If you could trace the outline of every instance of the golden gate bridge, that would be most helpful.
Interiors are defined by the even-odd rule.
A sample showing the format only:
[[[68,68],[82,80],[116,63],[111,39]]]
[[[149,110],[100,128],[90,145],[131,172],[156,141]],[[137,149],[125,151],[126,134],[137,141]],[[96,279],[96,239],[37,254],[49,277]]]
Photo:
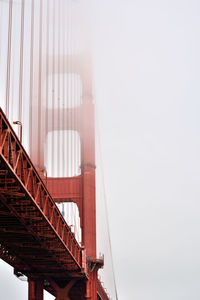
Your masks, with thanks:
[[[93,84],[90,27],[91,27],[90,14],[91,1],[55,0],[0,0],[0,165],[0,258],[13,267],[16,277],[26,276],[28,281],[28,300],[42,300],[44,289],[54,296],[56,300],[81,299],[117,299],[107,222],[99,212],[106,211],[104,188],[101,180],[96,138],[95,111],[93,96]],[[97,256],[97,250],[105,255]]]

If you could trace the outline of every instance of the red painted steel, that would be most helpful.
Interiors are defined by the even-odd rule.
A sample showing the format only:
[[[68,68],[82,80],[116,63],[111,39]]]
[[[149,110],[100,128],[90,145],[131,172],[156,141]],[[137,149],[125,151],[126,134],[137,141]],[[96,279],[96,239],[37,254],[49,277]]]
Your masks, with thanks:
[[[81,140],[81,175],[76,177],[68,178],[47,178],[47,185],[55,201],[60,202],[75,202],[79,209],[79,213],[81,221],[82,235],[82,242],[86,250],[87,260],[89,264],[89,270],[88,274],[89,278],[86,285],[86,299],[97,300],[97,269],[103,266],[103,259],[100,263],[96,257],[96,201],[95,172],[95,150],[94,105],[92,102],[92,97],[86,97],[85,100],[79,109],[79,117],[75,128],[70,128],[73,130],[78,130]],[[76,112],[77,108],[75,108]]]
[[[88,94],[83,96],[83,103],[78,110],[79,113],[77,121],[74,128],[70,128],[79,132],[81,140],[81,175],[73,178],[53,178],[47,179],[47,185],[50,190],[55,201],[62,202],[76,202],[78,206],[81,221],[82,235],[82,242],[86,250],[87,259],[91,267],[89,273],[88,271],[89,280],[86,287],[86,299],[97,300],[97,272],[99,267],[102,267],[103,261],[101,265],[97,264],[96,253],[96,200],[95,171],[95,150],[94,105],[89,92]],[[74,109],[77,113],[77,108]]]
[[[60,51],[61,18],[55,13],[61,10],[60,2],[56,10],[56,1],[52,2],[53,14],[51,18],[49,4],[47,10],[47,54],[44,60],[42,56],[43,48],[42,38],[45,33],[43,21],[43,5],[41,0],[39,7],[39,25],[35,26],[35,15],[37,11],[33,0],[30,8],[31,25],[30,52],[30,70],[29,129],[31,161],[22,145],[22,91],[23,79],[24,0],[22,0],[21,15],[19,94],[19,121],[14,122],[20,125],[20,141],[17,137],[1,109],[0,110],[0,257],[14,267],[14,271],[17,276],[24,274],[28,277],[29,285],[29,300],[43,300],[43,287],[54,295],[57,300],[86,300],[109,299],[97,277],[98,269],[103,266],[103,258],[97,260],[96,253],[96,212],[95,153],[95,118],[92,91],[92,66],[89,40],[86,49],[79,54],[73,54],[73,42],[71,38],[71,29],[67,27],[65,32],[70,38],[67,51]],[[81,145],[81,175],[69,178],[45,178],[41,173],[41,177],[33,164],[41,171],[45,169],[44,142],[49,132],[53,132],[52,144],[59,143],[60,137],[60,131],[76,131],[79,135],[80,139],[75,146],[76,150],[70,144],[72,152],[78,152]],[[75,202],[79,210],[82,238],[82,246],[77,242],[74,234],[64,219],[54,202]],[[8,116],[10,105],[10,71],[12,35],[12,11],[13,1],[11,0],[9,6],[8,39],[6,94],[6,111]],[[70,81],[69,93],[60,97],[61,76],[65,74],[78,75],[80,82],[80,87],[75,86],[76,80],[67,78],[67,88]],[[50,51],[49,39],[51,19],[53,26],[52,52]],[[81,89],[77,106],[70,105],[77,101],[73,98],[79,88]],[[54,162],[54,147],[52,147],[52,169],[60,165]],[[46,80],[46,99],[43,98],[42,88],[45,84]],[[55,85],[58,85],[58,107],[56,107],[57,97],[55,91]],[[37,43],[39,47],[38,56],[34,53],[34,47]],[[36,43],[35,31],[39,27],[39,39]],[[59,131],[58,139],[54,139],[54,131]],[[69,163],[74,164],[76,159],[79,165],[79,152],[77,158]],[[52,76],[52,81],[49,85],[49,76]],[[58,38],[56,38],[57,32],[55,28],[59,29]],[[67,101],[71,107],[65,107]],[[57,81],[55,74],[59,75]],[[71,21],[69,17],[69,25]]]
[[[52,178],[48,177],[47,182],[47,187],[51,195],[55,201],[59,203],[62,202],[73,202],[78,203],[82,198],[82,177],[80,176],[75,176],[77,177],[61,178]]]
[[[43,287],[55,296],[57,300],[61,299],[59,295],[64,295],[65,289],[70,288],[63,299],[82,300],[89,299],[94,300],[98,299],[107,300],[108,298],[103,288],[99,288],[97,273],[98,269],[103,266],[103,259],[96,259],[96,221],[95,198],[95,172],[93,143],[88,147],[88,138],[85,137],[86,144],[83,143],[82,156],[82,175],[72,178],[48,179],[52,189],[53,197],[59,201],[66,199],[78,203],[82,216],[84,233],[83,238],[85,249],[80,247],[69,227],[66,223],[47,189],[6,118],[2,110],[0,108],[0,257],[14,267],[17,277],[24,273],[29,279],[29,300],[43,300]],[[81,136],[89,134],[94,139],[94,129],[85,127]],[[74,280],[72,288],[69,284]],[[58,183],[56,189],[53,183]],[[90,107],[93,115],[93,107]]]
[[[60,202],[75,202],[79,209],[79,213],[81,221],[82,235],[82,242],[86,250],[87,259],[89,266],[89,270],[88,274],[89,278],[86,285],[86,299],[97,300],[97,285],[98,287],[97,273],[98,269],[103,266],[103,260],[99,261],[96,257],[96,205],[95,166],[95,150],[94,105],[92,102],[92,97],[88,96],[84,98],[83,104],[78,109],[79,113],[75,128],[70,128],[73,130],[78,130],[81,140],[81,175],[76,177],[68,178],[47,178],[47,185],[55,201]],[[103,294],[103,287],[101,287],[101,299],[108,299],[105,290]],[[74,111],[78,111],[76,107]]]
[[[109,298],[103,286],[102,285],[102,284],[99,279],[97,282],[97,294],[99,299],[104,300],[109,300]]]
[[[28,300],[43,300],[43,282],[41,281],[37,281],[29,280],[28,285],[29,283],[29,287]]]
[[[93,264],[92,270],[89,274],[88,291],[88,299],[97,300],[97,273],[98,269],[95,264],[96,256],[96,197],[95,174],[95,132],[94,109],[94,105],[92,102],[92,97],[90,96],[91,88],[90,86],[88,92],[85,96],[84,101],[82,107],[82,123],[80,135],[82,139],[82,147],[81,151],[82,157],[82,166],[83,188],[83,234],[82,239],[88,255]]]
[[[63,218],[60,212],[26,153],[8,122],[1,109],[0,111],[0,216],[0,232],[1,250],[13,266],[29,276],[30,268],[32,273],[39,274],[47,276],[47,275],[59,278],[67,278],[73,271],[77,277],[86,277],[86,270],[83,270],[82,249],[79,245],[69,227]],[[25,262],[26,267],[18,263],[17,259]]]
[[[82,179],[82,175],[79,176],[72,177],[66,178],[50,178],[48,177],[46,181],[47,183],[47,187],[55,202],[59,203],[66,202],[73,202],[77,204],[79,211],[80,221],[80,225],[83,231],[83,192]]]

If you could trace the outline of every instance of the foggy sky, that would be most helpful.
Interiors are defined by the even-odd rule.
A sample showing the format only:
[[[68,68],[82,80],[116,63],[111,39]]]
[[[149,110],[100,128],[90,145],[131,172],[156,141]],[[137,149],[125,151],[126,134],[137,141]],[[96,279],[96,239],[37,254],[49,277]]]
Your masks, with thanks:
[[[199,113],[200,109],[200,90],[199,86],[200,74],[200,1],[144,1],[117,1],[94,1],[98,7],[95,19],[97,33],[95,37],[96,87],[96,95],[101,121],[101,133],[105,181],[106,185],[117,286],[120,300],[130,299],[145,300],[167,300],[200,299],[200,223],[199,218],[200,200],[200,141],[199,137],[200,129]]]
[[[199,137],[200,127],[199,113],[200,109],[200,90],[199,86],[200,76],[200,2],[196,0],[184,1],[176,0],[152,1],[142,0],[138,1],[130,0],[94,0],[94,45],[95,95],[100,123],[101,142],[103,157],[105,182],[107,194],[111,236],[118,294],[120,300],[184,300],[188,299],[197,300],[200,296],[200,200],[200,141]],[[26,299],[26,291],[21,289],[21,282],[14,284],[14,279],[1,264],[0,281],[0,291],[12,293],[5,281],[12,287],[16,300]],[[4,299],[9,300],[14,298],[7,293]]]

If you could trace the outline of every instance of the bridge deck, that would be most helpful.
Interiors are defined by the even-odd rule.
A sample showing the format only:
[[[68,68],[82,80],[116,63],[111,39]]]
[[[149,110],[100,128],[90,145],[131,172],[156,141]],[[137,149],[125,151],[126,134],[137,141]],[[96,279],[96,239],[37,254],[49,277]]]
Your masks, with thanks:
[[[54,279],[59,280],[70,277],[86,277],[86,263],[83,258],[83,251],[64,219],[37,172],[28,156],[11,127],[1,109],[0,110],[0,256],[19,271],[29,276],[31,274],[47,278],[49,276]]]

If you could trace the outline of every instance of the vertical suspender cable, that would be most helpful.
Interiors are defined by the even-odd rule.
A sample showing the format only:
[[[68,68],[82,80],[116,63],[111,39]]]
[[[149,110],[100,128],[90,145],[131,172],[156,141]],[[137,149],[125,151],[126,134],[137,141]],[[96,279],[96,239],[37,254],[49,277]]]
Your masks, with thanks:
[[[72,171],[73,176],[77,174],[75,174],[76,170],[76,143],[75,126],[75,122],[76,98],[75,82],[76,78],[75,69],[75,58],[76,60],[75,49],[76,33],[74,29],[76,28],[76,11],[77,10],[73,9],[73,31],[72,40],[73,38],[72,47],[72,75],[73,73],[72,80],[72,130],[73,128],[72,135],[72,151],[73,155],[72,157],[73,173]],[[76,208],[74,203],[72,204],[73,210],[73,221],[75,237],[77,238],[76,218]]]
[[[23,76],[23,62],[24,56],[23,58],[24,44],[24,10],[25,0],[22,0],[21,7],[21,25],[20,48],[20,63],[19,80],[19,100],[18,104],[19,108],[19,121],[23,122],[22,121],[22,94]]]
[[[55,126],[54,121],[54,117],[55,99],[55,0],[53,0],[53,41],[52,39],[53,47],[53,58],[52,75],[52,161],[52,174],[54,174],[54,158],[55,160],[54,153],[54,146],[55,148],[54,139],[55,134],[54,132]]]
[[[72,13],[74,13],[73,8],[72,0],[71,2],[71,35],[71,60],[70,64],[71,68],[71,77],[70,75],[71,80],[70,84],[71,96],[70,102],[71,110],[71,116],[70,120],[71,124],[70,123],[71,131],[71,136],[70,140],[71,146],[71,177],[73,174],[73,108],[72,110],[73,106],[73,74],[74,76],[73,71],[73,27],[74,29],[73,24],[74,26],[73,22]]]
[[[41,166],[41,125],[42,111],[41,113],[42,107],[42,103],[41,105],[42,99],[42,86],[41,88],[42,80],[42,36],[43,28],[42,24],[43,18],[43,1],[40,1],[40,5],[39,10],[40,10],[39,14],[39,60],[38,79],[38,160],[40,168]]]
[[[10,91],[10,74],[11,56],[11,50],[12,32],[12,18],[13,4],[13,0],[9,0],[9,12],[8,29],[8,38],[7,55],[7,71],[6,88],[6,113],[8,119],[9,117],[9,109]]]
[[[34,0],[32,0],[31,3],[31,35],[30,52],[30,98],[29,115],[29,130],[30,148],[30,156],[32,156],[32,121],[33,123],[32,116],[33,98],[33,56],[34,38]]]
[[[68,34],[67,51],[68,52],[67,59],[67,68],[68,72],[67,81],[67,88],[68,92],[67,99],[67,104],[68,112],[70,112],[70,99],[71,95],[70,82],[71,78],[70,77],[71,73],[70,64],[70,58],[71,52],[70,54],[71,40],[71,18],[70,20],[71,12],[71,0],[68,0],[68,27],[67,25],[68,30]],[[71,134],[69,134],[70,124],[71,113],[68,113],[67,118],[67,126],[68,130],[67,139],[67,161],[67,176],[70,177],[71,173],[71,164],[70,157],[71,159],[70,148],[71,150],[70,140]]]
[[[74,156],[73,161],[73,175],[75,175],[76,169],[76,143],[75,126],[75,119],[76,101],[76,87],[75,85],[77,73],[76,75],[75,70],[75,63],[76,57],[75,46],[77,35],[76,37],[76,33],[74,30],[73,37],[73,108],[72,112],[74,114],[72,115],[73,117],[72,122],[73,120],[73,124],[72,124],[74,132],[73,133],[73,152]],[[75,14],[73,20],[74,28],[76,28],[76,22],[75,24],[76,19],[76,15]],[[74,13],[76,13],[75,11],[74,9]]]
[[[58,25],[57,23],[58,29],[58,53],[57,57],[58,61],[58,76],[57,80],[58,88],[58,103],[57,108],[58,112],[57,117],[57,123],[58,125],[57,130],[58,128],[57,135],[57,173],[57,177],[61,176],[60,175],[60,162],[61,158],[60,154],[61,146],[61,136],[60,138],[61,125],[60,127],[61,122],[60,117],[61,119],[61,111],[60,113],[61,108],[61,104],[60,85],[60,78],[61,76],[60,71],[61,73],[60,66],[61,55],[60,46],[60,40],[61,22],[60,20],[61,16],[60,11],[61,3],[60,5],[61,0],[58,0]]]
[[[65,148],[66,146],[66,167],[65,172],[66,172],[65,176],[69,177],[69,163],[68,159],[69,155],[68,146],[69,136],[68,138],[69,123],[69,119],[68,115],[69,107],[68,103],[69,95],[69,89],[68,85],[69,81],[69,44],[69,0],[67,0],[66,3],[66,13],[67,17],[66,24],[66,61],[66,74],[65,78],[66,92],[66,106],[67,112],[65,117],[66,127],[67,128],[66,135]]]
[[[72,167],[71,162],[71,25],[72,27],[71,20],[72,16],[70,15],[72,14],[71,7],[71,1],[73,0],[69,0],[69,10],[68,8],[69,14],[69,24],[68,22],[69,30],[68,49],[68,107],[69,111],[68,116],[68,130],[69,128],[68,135],[68,146],[67,144],[68,150],[68,176],[71,176],[71,171]]]
[[[65,41],[66,49],[65,48],[66,55],[66,60],[65,64],[66,72],[65,78],[66,94],[65,93],[66,101],[65,99],[66,107],[66,112],[64,120],[65,124],[67,130],[66,131],[65,137],[66,137],[65,143],[66,155],[65,176],[68,177],[69,175],[69,159],[68,161],[69,155],[68,143],[69,139],[68,135],[69,129],[69,119],[68,115],[69,107],[68,103],[69,95],[69,89],[68,85],[69,81],[69,0],[67,0],[65,5],[66,9],[65,9],[66,11],[67,19],[65,20],[66,24],[65,29],[66,27],[66,43]],[[69,206],[67,203],[67,207]]]
[[[2,10],[3,12],[3,7],[2,9],[3,5],[1,3],[0,6],[0,78],[1,76],[1,60],[2,46],[2,34],[3,24],[2,26],[3,21],[2,14],[3,16]]]
[[[70,29],[69,35],[70,33],[69,50],[70,55],[69,58],[69,71],[70,69],[69,78],[69,91],[70,89],[69,104],[70,111],[69,120],[70,124],[69,141],[70,141],[69,144],[70,162],[70,176],[72,176],[72,130],[71,132],[72,128],[71,126],[72,120],[72,0],[70,0],[70,13],[69,18],[70,26],[69,31]]]
[[[75,152],[76,147],[76,143],[75,126],[75,105],[76,107],[75,102],[76,98],[74,97],[76,96],[75,85],[76,76],[75,71],[75,58],[76,60],[75,51],[76,32],[76,19],[75,21],[76,15],[76,10],[74,7],[73,12],[73,33],[72,38],[73,36],[73,40],[72,63],[73,78],[72,87],[73,92],[72,105],[72,129],[73,129],[72,133],[72,137],[73,141],[72,140],[73,146],[73,168],[73,176],[75,175],[76,157],[76,150]],[[76,237],[76,221],[75,214],[76,208],[74,202],[73,205],[73,215],[74,231]]]
[[[69,157],[70,161],[69,162],[70,176],[72,176],[72,133],[71,129],[72,117],[72,101],[71,103],[72,95],[72,88],[71,84],[72,80],[72,43],[72,0],[69,0],[69,73],[69,87],[68,85],[69,93],[69,106],[70,110],[69,119],[69,126],[70,130],[69,135],[69,145],[68,143],[69,151]]]
[[[10,84],[10,93],[9,110],[9,116],[10,120],[13,120],[13,111],[15,110],[14,95],[15,95],[14,92],[14,85],[15,81],[14,80],[15,70],[15,66],[14,59],[10,60],[12,61],[11,67]],[[15,46],[12,48],[15,49]],[[13,41],[12,42],[13,44]],[[19,134],[18,135],[19,137]]]
[[[15,14],[14,4],[13,2],[12,17],[12,25],[11,42],[11,46],[10,65],[10,76],[9,95],[9,119],[12,120],[13,118],[13,108],[16,104],[18,99],[16,99],[16,95],[15,95],[17,84],[17,80],[15,77],[16,72],[17,68],[16,67],[15,60],[19,59],[20,58],[16,55],[17,53],[18,48],[19,50],[20,43],[15,34],[14,35],[14,30],[13,30],[16,23]],[[16,109],[16,112],[15,117],[18,118],[18,116],[19,110]],[[19,127],[17,128],[18,130],[19,133]]]
[[[66,107],[65,103],[66,99],[65,100],[66,95],[65,90],[65,75],[66,69],[65,71],[66,65],[66,51],[65,46],[66,40],[66,36],[64,28],[66,28],[64,23],[65,9],[65,4],[62,0],[62,42],[63,40],[62,46],[63,60],[62,64],[63,68],[63,81],[62,85],[63,91],[62,98],[63,96],[63,105],[62,124],[63,129],[62,134],[63,146],[62,157],[62,175],[64,178],[65,174],[65,168],[66,164],[65,157],[66,153],[65,152],[65,115]]]
[[[73,114],[74,112],[73,121],[73,127],[75,131],[76,129],[76,120],[77,102],[77,88],[76,84],[77,80],[77,74],[75,74],[74,79],[74,105]],[[74,135],[74,168],[74,175],[77,175],[77,135],[78,134]],[[77,34],[75,35],[74,33],[74,55],[76,58],[77,44]],[[75,23],[75,27],[77,27],[77,18],[76,16],[74,17]],[[75,132],[76,134],[76,131]]]
[[[47,0],[47,7],[46,24],[46,37],[47,35],[46,44],[46,102],[45,125],[45,136],[48,132],[48,118],[49,100],[49,0]],[[46,148],[46,164],[48,160],[48,153],[49,155],[48,149],[48,145]],[[47,170],[46,171],[47,173]]]
[[[73,131],[74,129],[75,130],[75,116],[76,102],[75,104],[76,98],[76,91],[75,86],[76,76],[74,68],[75,60],[76,59],[75,52],[75,44],[77,36],[76,37],[76,33],[74,30],[73,35],[73,60],[72,58],[73,64],[73,68],[72,66],[73,72],[73,101],[72,118],[72,125]],[[76,159],[76,136],[74,131],[73,132],[73,175],[75,175]],[[76,11],[74,8],[73,23],[74,28],[76,28]]]

